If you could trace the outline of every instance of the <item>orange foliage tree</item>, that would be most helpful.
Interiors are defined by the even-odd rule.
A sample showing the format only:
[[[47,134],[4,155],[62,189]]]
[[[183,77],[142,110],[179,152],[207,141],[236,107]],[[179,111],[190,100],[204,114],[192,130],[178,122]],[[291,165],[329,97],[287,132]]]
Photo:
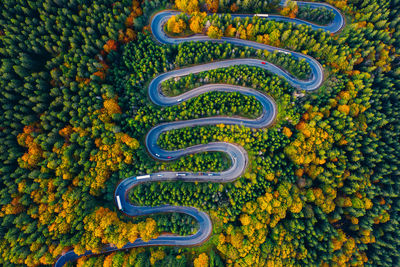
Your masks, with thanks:
[[[287,16],[291,18],[295,18],[298,11],[298,7],[296,2],[294,1],[289,0],[286,2],[286,6],[280,11],[280,14],[283,16]]]
[[[232,13],[236,13],[234,12],[238,11],[239,7],[235,4],[237,3],[233,3],[230,7],[230,11],[231,9]]]
[[[204,26],[203,21],[206,16],[206,14],[205,12],[199,13],[201,12],[196,12],[194,13],[193,13],[189,21],[191,31],[192,31],[195,33],[201,33],[203,30]]]
[[[28,148],[28,151],[23,155],[19,161],[19,165],[23,168],[32,168],[36,166],[42,158],[43,156],[43,151],[39,144],[36,143],[34,139],[34,133],[40,131],[32,125],[28,126],[24,126],[23,133],[20,133],[17,137],[18,144],[24,147]]]
[[[233,27],[231,23],[226,29],[224,33],[224,36],[229,37],[234,37],[236,33],[236,28]]]
[[[206,0],[206,2],[207,8],[210,12],[215,13],[218,11],[219,4],[219,0]]]
[[[209,258],[206,253],[201,253],[194,261],[194,267],[208,267],[209,265]]]
[[[103,47],[104,51],[107,53],[111,52],[112,50],[115,51],[117,50],[117,45],[118,45],[116,41],[114,40],[108,40],[104,46]]]

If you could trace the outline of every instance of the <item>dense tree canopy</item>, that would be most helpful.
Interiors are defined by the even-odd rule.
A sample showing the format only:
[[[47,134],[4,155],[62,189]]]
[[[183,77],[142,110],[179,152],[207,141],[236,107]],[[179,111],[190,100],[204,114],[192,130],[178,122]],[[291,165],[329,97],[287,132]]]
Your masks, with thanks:
[[[162,108],[152,104],[147,97],[148,82],[158,74],[177,68],[231,58],[258,58],[273,63],[300,79],[308,79],[311,72],[309,65],[289,55],[208,42],[161,45],[154,41],[148,31],[149,18],[157,10],[175,7],[190,14],[177,16],[165,25],[171,35],[206,34],[213,38],[234,37],[285,48],[312,56],[324,66],[324,85],[316,92],[299,92],[283,79],[259,68],[242,66],[213,70],[165,81],[162,88],[165,94],[176,95],[204,84],[227,83],[253,88],[272,96],[278,105],[278,116],[273,127],[258,130],[237,126],[221,125],[180,129],[164,133],[157,142],[162,148],[175,149],[219,140],[242,145],[248,152],[250,161],[246,172],[236,181],[228,184],[167,182],[140,185],[128,193],[132,203],[152,206],[166,204],[194,206],[209,213],[213,221],[213,235],[207,243],[197,248],[180,248],[166,247],[140,248],[80,259],[77,265],[94,266],[188,266],[311,266],[400,266],[400,179],[400,121],[400,72],[398,52],[400,48],[400,1],[368,0],[326,1],[338,8],[346,15],[347,25],[337,36],[302,25],[253,18],[233,19],[230,14],[216,15],[203,12],[275,12],[324,24],[332,21],[332,14],[323,9],[298,8],[294,3],[280,9],[278,0],[165,1],[59,0],[55,1],[3,0],[0,15],[0,144],[0,264],[6,266],[51,264],[62,252],[73,248],[78,254],[90,249],[97,253],[106,243],[120,247],[140,237],[147,241],[165,232],[186,235],[196,232],[198,225],[193,218],[180,214],[164,214],[141,218],[128,218],[117,211],[113,198],[115,185],[126,177],[165,170],[220,171],[230,167],[226,154],[218,152],[189,155],[169,164],[150,159],[143,142],[147,132],[158,123],[222,115],[255,118],[261,113],[261,106],[254,98],[235,93],[210,92],[175,106]]]

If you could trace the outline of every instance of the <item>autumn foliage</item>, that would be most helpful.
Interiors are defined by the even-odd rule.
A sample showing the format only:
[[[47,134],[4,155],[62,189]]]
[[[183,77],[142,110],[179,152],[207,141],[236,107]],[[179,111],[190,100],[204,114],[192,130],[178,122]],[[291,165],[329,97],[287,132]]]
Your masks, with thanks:
[[[194,13],[193,13],[189,21],[189,24],[190,30],[194,32],[195,33],[200,33],[202,32],[204,27],[203,23],[203,19],[206,17],[206,13],[205,12],[199,13],[201,12],[196,12]]]
[[[209,258],[206,253],[202,253],[195,259],[194,260],[194,267],[208,267],[209,265]]]
[[[218,11],[219,4],[219,0],[206,0],[206,4],[208,9],[210,12],[215,13]]]
[[[275,4],[280,1],[230,0],[178,0],[175,5],[190,16],[177,15],[166,30],[177,36],[202,33],[218,39],[224,36],[255,41],[309,55],[319,61],[324,69],[323,86],[316,92],[299,92],[280,77],[258,67],[240,66],[200,73],[165,82],[163,89],[175,94],[209,83],[225,83],[252,88],[272,96],[280,109],[275,123],[269,129],[254,129],[237,126],[221,125],[174,130],[163,134],[159,139],[160,145],[173,149],[217,141],[234,143],[244,147],[249,156],[246,172],[233,183],[155,183],[138,186],[130,192],[129,198],[141,204],[151,206],[166,204],[194,206],[210,214],[213,222],[213,236],[200,248],[179,249],[162,247],[140,248],[79,260],[77,266],[358,266],[400,266],[399,230],[399,91],[399,10],[394,1],[365,0],[361,1],[326,0],[345,14],[347,26],[338,34],[315,30],[307,26],[258,18],[234,19],[228,14],[206,16],[198,11],[253,13],[282,12],[284,16],[330,22],[330,14],[295,6],[294,0],[281,10]],[[242,116],[254,118],[261,112],[258,101],[237,93],[210,92],[172,107],[159,108],[149,103],[145,87],[153,77],[173,69],[220,60],[239,58],[257,58],[275,64],[300,79],[309,79],[310,68],[306,62],[297,60],[289,54],[267,52],[220,42],[189,42],[174,46],[160,45],[147,33],[149,20],[154,11],[172,5],[167,1],[70,1],[61,7],[58,1],[24,1],[2,0],[0,39],[1,160],[0,213],[0,266],[50,266],[56,257],[72,249],[79,253],[89,250],[99,253],[106,243],[117,248],[140,237],[147,241],[159,236],[158,231],[176,234],[193,234],[198,226],[194,220],[178,214],[131,219],[119,212],[113,202],[115,185],[123,178],[163,170],[206,172],[227,169],[230,163],[223,153],[201,153],[184,157],[174,162],[162,163],[151,160],[137,140],[157,123],[215,116]]]
[[[22,146],[28,148],[28,150],[22,157],[20,163],[21,167],[26,168],[31,168],[35,166],[41,160],[43,155],[43,151],[40,146],[34,139],[34,133],[40,131],[32,125],[28,125],[30,126],[25,126],[22,133],[18,135],[18,143]]]
[[[175,16],[171,16],[171,17],[167,22],[167,31],[173,33],[177,34],[181,33],[185,30],[187,26],[185,21],[181,18],[179,18]]]
[[[176,0],[175,3],[178,9],[179,9],[189,14],[199,11],[199,5],[198,0]]]
[[[220,39],[223,35],[222,31],[215,26],[210,26],[208,29],[207,34],[210,38],[215,39]]]
[[[149,218],[146,221],[135,224],[130,222],[126,223],[121,221],[115,212],[106,208],[100,207],[91,215],[85,218],[85,228],[86,232],[85,235],[88,240],[92,240],[88,243],[94,242],[91,246],[95,244],[97,249],[101,248],[105,244],[112,244],[119,248],[120,248],[129,242],[134,242],[139,237],[146,241],[150,240],[152,238],[156,238],[158,235],[156,228],[156,224],[154,220]],[[79,246],[74,250],[78,253],[94,247],[85,246],[87,247]]]
[[[280,12],[281,15],[286,16],[290,18],[295,18],[298,11],[298,7],[296,2],[294,1],[288,0],[286,3],[286,5]]]

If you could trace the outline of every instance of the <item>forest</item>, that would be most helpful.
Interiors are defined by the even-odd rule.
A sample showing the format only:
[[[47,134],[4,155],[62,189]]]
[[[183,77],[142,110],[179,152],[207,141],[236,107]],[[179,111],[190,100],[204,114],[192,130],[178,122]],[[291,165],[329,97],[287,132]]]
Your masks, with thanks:
[[[195,207],[208,213],[213,223],[213,234],[206,243],[196,247],[144,247],[81,258],[67,266],[381,266],[400,266],[400,120],[400,56],[400,0],[326,0],[346,16],[346,26],[336,35],[304,25],[253,18],[232,18],[231,13],[272,13],[325,25],[333,20],[332,14],[324,9],[299,8],[293,0],[282,8],[277,0],[132,0],[43,0],[2,0],[0,19],[0,136],[0,266],[27,266],[52,265],[60,255],[73,249],[78,255],[88,250],[98,253],[107,244],[121,247],[140,238],[147,241],[166,233],[188,235],[197,232],[198,224],[192,217],[177,213],[130,218],[119,211],[114,200],[114,188],[124,178],[166,170],[203,172],[226,170],[231,164],[223,152],[208,152],[190,155],[168,162],[154,160],[147,151],[144,140],[149,130],[160,123],[223,115],[255,118],[261,113],[261,105],[255,98],[238,93],[210,92],[171,107],[153,105],[148,96],[148,85],[156,75],[175,69],[227,59],[256,58],[274,64],[299,79],[307,80],[311,74],[310,66],[288,54],[275,53],[223,43],[189,42],[173,45],[159,44],[152,36],[149,25],[151,17],[158,11],[171,8],[185,12],[171,18],[164,27],[169,36],[187,36],[195,33],[207,35],[212,38],[231,37],[253,41],[309,55],[319,61],[324,69],[324,83],[317,91],[298,91],[283,78],[260,68],[242,65],[203,72],[165,81],[162,85],[163,94],[175,96],[205,84],[222,83],[248,87],[272,96],[278,107],[277,117],[272,127],[260,129],[229,125],[214,125],[173,130],[162,134],[157,144],[171,150],[218,141],[240,144],[249,154],[249,164],[244,174],[232,183],[210,183],[162,182],[141,184],[129,192],[130,202],[152,207],[165,204]]]

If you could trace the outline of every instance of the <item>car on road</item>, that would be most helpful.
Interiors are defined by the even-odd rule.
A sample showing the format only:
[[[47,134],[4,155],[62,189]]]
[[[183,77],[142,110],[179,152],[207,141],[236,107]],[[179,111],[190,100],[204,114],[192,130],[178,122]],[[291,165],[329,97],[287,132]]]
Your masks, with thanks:
[[[167,159],[171,159],[172,157],[171,156],[167,156]]]
[[[155,153],[156,157],[160,157],[160,156],[157,152],[156,155]]]
[[[265,65],[266,63],[267,62],[262,62],[260,63]]]

